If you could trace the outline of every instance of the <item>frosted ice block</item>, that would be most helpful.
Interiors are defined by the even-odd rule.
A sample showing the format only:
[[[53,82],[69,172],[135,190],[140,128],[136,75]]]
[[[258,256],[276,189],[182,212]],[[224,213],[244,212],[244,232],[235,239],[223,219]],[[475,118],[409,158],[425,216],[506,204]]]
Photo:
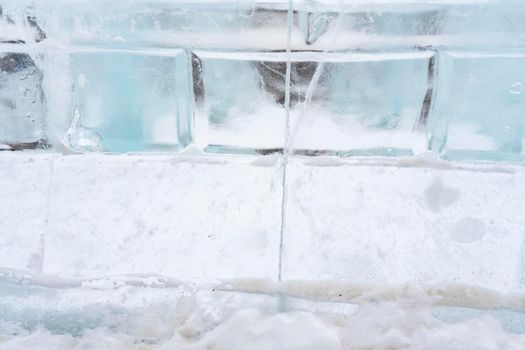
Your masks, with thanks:
[[[29,44],[41,42],[45,40],[47,35],[44,29],[44,24],[46,24],[50,15],[48,3],[44,1],[36,3],[24,0],[4,0],[0,5],[0,43],[22,43]]]
[[[293,280],[347,280],[367,295],[370,286],[398,285],[404,283],[426,286],[470,285],[501,291],[521,291],[525,288],[523,251],[524,247],[525,204],[523,200],[525,193],[525,175],[520,166],[509,165],[506,169],[480,164],[454,166],[446,168],[350,165],[336,167],[312,166],[313,160],[291,159],[288,167],[289,199],[286,210],[287,220],[284,243],[283,278]]]
[[[94,154],[57,157],[53,165],[59,178],[54,177],[49,189],[52,198],[46,223],[49,227],[45,243],[45,270],[50,273],[83,278],[135,274],[172,276],[177,279],[228,278],[252,277],[271,278],[277,275],[278,238],[280,221],[280,201],[282,189],[278,184],[281,177],[281,164],[277,161],[274,166],[253,166],[241,158],[238,162],[232,157],[212,155],[208,162],[187,161],[165,155],[152,156],[134,155],[106,155]]]

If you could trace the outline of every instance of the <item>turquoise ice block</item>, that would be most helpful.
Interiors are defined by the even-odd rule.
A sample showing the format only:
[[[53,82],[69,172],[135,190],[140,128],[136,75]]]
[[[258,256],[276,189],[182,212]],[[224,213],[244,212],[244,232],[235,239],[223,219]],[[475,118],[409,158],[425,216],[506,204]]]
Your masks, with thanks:
[[[523,161],[525,152],[525,98],[524,94],[525,74],[525,52],[513,50],[512,51],[496,52],[445,51],[440,54],[439,80],[435,95],[433,119],[433,131],[432,144],[435,150],[441,150],[445,158],[453,160],[483,160],[506,161]]]
[[[75,52],[70,55],[70,71],[72,83],[71,120],[66,141],[74,151],[101,150],[108,152],[166,151],[179,149],[186,146],[191,140],[191,129],[192,109],[189,102],[191,91],[188,59],[185,50],[173,50],[158,52],[89,50]],[[76,136],[89,138],[83,142],[74,142]],[[84,130],[74,130],[80,128]]]

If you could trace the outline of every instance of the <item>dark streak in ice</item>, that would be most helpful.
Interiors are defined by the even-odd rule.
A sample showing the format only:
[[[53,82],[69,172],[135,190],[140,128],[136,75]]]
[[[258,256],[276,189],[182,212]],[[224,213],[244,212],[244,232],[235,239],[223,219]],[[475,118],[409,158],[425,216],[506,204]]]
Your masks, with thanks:
[[[433,55],[429,60],[428,67],[428,88],[425,96],[423,102],[418,124],[418,127],[425,127],[427,124],[431,105],[432,101],[432,97],[434,88],[433,86],[435,77],[437,60],[437,55]]]

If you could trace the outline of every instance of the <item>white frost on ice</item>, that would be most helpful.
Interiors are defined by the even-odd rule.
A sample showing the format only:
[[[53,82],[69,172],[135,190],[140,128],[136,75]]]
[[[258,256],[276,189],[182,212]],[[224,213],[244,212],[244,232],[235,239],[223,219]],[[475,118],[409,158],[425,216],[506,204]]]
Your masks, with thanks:
[[[8,320],[0,323],[0,349],[41,348],[42,344],[51,349],[288,349],[524,349],[524,336],[510,333],[489,311],[480,311],[482,316],[449,323],[433,315],[433,307],[456,307],[525,309],[522,293],[524,205],[523,167],[514,165],[469,164],[439,161],[425,154],[415,159],[342,160],[320,157],[315,167],[302,157],[288,159],[289,198],[285,245],[283,283],[276,283],[282,171],[280,156],[267,156],[262,164],[233,157],[210,156],[192,146],[180,155],[63,155],[33,152],[0,152],[0,222],[0,280],[12,281],[17,287],[33,285],[46,293],[14,293],[0,284],[0,308],[35,306],[35,313],[45,308],[34,329],[19,329]],[[47,315],[72,307],[84,310],[80,315],[89,316],[91,303],[100,310],[125,314],[122,308],[146,310],[129,316],[116,328],[103,323],[81,329],[82,337],[44,326]],[[187,281],[196,278],[220,280],[209,284],[205,300],[220,292],[224,295],[221,306],[199,308],[194,302],[169,304],[174,289],[181,290],[182,298],[191,298],[193,288],[165,275]],[[287,313],[275,314],[277,294],[331,305],[338,311],[354,306],[354,312],[330,312],[290,306]],[[248,295],[264,300],[264,305],[237,302]],[[40,234],[45,236],[42,256],[34,258],[40,247]],[[166,304],[157,309],[147,306],[165,300]],[[332,279],[317,282],[308,279]]]

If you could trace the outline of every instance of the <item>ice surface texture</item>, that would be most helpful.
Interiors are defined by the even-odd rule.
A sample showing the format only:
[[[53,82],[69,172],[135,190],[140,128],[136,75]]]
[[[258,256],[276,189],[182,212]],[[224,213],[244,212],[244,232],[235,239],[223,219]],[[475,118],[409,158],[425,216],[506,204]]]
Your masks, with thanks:
[[[6,0],[1,4],[0,119],[0,142],[20,148],[49,146],[73,152],[98,151],[114,153],[176,151],[192,143],[208,152],[258,154],[287,151],[303,155],[374,156],[409,156],[431,149],[449,159],[523,161],[525,106],[522,102],[525,31],[522,18],[525,13],[525,3],[486,1],[293,1],[290,9],[288,1],[236,1],[158,2],[68,1],[18,2]],[[287,11],[293,11],[290,22]]]

